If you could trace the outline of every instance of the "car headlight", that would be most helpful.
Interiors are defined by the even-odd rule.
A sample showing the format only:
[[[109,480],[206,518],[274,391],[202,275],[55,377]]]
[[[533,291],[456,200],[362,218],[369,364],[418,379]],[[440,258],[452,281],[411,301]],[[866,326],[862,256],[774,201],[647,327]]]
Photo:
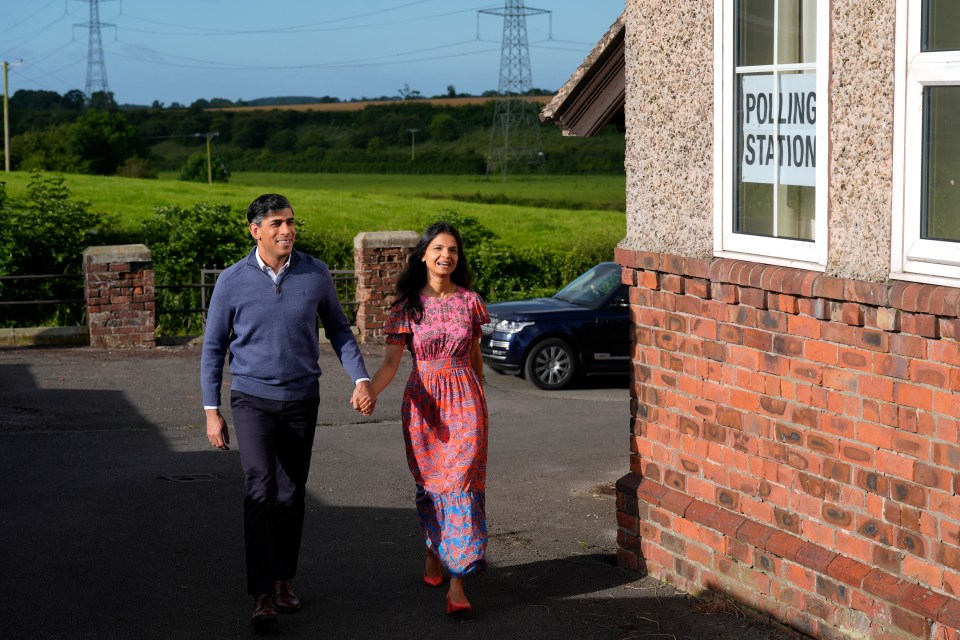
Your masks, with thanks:
[[[517,334],[525,328],[534,324],[533,322],[521,322],[502,319],[497,321],[492,322],[493,327],[493,331],[510,334]]]

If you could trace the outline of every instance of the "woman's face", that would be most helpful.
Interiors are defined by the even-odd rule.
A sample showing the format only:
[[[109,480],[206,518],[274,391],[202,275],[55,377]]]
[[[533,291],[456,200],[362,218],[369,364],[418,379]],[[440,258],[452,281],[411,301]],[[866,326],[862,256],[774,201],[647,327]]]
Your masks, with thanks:
[[[449,278],[457,266],[459,255],[459,249],[456,239],[450,234],[442,232],[430,241],[422,259],[430,276],[442,278]]]

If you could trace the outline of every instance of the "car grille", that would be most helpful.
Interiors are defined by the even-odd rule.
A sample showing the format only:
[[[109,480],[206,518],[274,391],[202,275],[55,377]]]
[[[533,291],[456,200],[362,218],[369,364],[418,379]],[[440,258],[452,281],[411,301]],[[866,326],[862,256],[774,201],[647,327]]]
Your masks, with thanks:
[[[489,344],[491,349],[508,349],[510,345],[509,341],[491,340]]]
[[[490,322],[485,324],[481,325],[481,330],[484,335],[488,335],[492,333],[496,324],[499,320],[491,315]]]

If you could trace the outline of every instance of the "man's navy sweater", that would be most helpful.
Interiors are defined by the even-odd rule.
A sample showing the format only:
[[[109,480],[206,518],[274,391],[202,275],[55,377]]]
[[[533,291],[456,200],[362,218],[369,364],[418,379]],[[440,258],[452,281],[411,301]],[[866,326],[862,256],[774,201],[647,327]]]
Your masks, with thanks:
[[[231,389],[262,398],[287,401],[318,397],[321,371],[319,364],[318,315],[327,337],[351,380],[368,377],[352,328],[342,310],[331,275],[325,263],[311,256],[295,251],[290,256],[290,266],[281,273],[276,283],[258,265],[254,248],[247,257],[224,270],[218,279],[209,304],[201,357],[201,382],[204,406],[219,406],[224,360],[229,351],[232,380]]]

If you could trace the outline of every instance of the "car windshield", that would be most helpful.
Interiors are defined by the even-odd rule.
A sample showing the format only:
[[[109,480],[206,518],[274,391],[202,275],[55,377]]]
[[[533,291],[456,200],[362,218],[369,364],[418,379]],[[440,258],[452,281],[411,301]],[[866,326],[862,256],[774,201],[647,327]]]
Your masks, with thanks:
[[[618,265],[597,265],[577,278],[552,297],[584,306],[593,306],[603,299],[621,283],[621,271]]]

